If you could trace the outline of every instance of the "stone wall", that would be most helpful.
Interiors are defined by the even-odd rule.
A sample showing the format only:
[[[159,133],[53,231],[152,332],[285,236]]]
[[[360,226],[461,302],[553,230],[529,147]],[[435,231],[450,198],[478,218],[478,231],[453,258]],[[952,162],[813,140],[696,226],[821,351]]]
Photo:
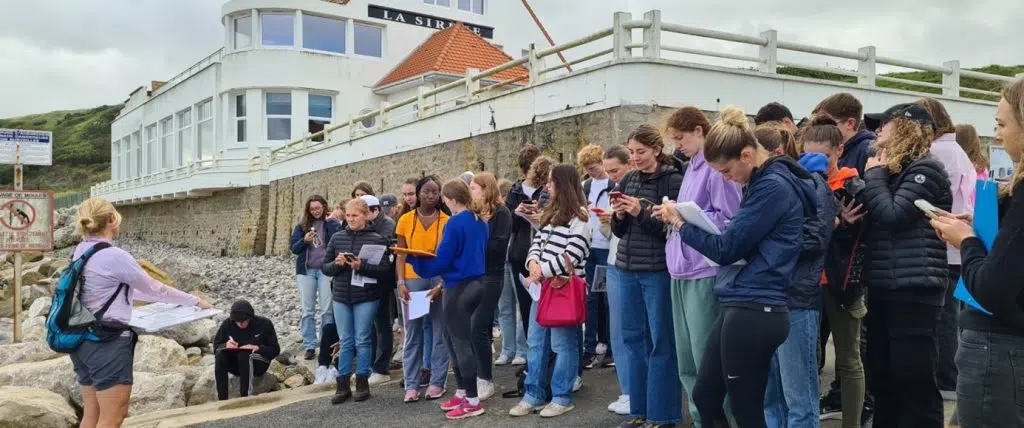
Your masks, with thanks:
[[[269,186],[258,186],[218,192],[209,197],[118,207],[125,219],[121,234],[131,237],[189,247],[207,251],[214,255],[261,255],[265,253],[266,232]]]

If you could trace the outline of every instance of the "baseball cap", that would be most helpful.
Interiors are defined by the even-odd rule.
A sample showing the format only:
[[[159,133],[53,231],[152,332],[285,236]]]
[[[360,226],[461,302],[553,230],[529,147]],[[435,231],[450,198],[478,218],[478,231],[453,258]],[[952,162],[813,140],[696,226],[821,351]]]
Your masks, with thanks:
[[[398,202],[397,196],[390,194],[385,194],[380,197],[380,204],[382,208],[390,208],[396,206]]]
[[[381,205],[379,199],[372,195],[364,195],[360,197],[370,208],[374,207],[378,207]]]
[[[876,131],[894,118],[902,116],[909,120],[916,122],[923,126],[930,126],[934,128],[934,120],[927,110],[922,106],[916,103],[906,103],[894,105],[882,113],[872,113],[864,115],[864,121],[865,125],[869,130]]]

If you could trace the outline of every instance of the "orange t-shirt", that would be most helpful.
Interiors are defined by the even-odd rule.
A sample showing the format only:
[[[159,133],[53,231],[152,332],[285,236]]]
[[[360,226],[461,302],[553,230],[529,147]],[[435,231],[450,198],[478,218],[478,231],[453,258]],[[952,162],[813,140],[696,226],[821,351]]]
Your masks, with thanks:
[[[431,224],[430,228],[425,229],[423,223],[419,221],[416,210],[413,210],[401,216],[398,221],[396,227],[396,235],[401,236],[405,239],[407,248],[411,249],[431,252],[435,252],[442,236],[443,229],[449,218],[450,217],[438,209],[438,219]],[[407,263],[404,268],[405,270],[405,278],[410,279],[415,279],[420,278],[414,271],[411,265]]]

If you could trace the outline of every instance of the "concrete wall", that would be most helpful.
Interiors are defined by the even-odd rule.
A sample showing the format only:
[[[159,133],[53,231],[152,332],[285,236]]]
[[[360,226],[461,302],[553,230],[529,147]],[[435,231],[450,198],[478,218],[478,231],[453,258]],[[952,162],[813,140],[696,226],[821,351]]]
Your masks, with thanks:
[[[214,255],[261,255],[265,253],[265,246],[269,187],[265,186],[255,186],[250,188],[224,191],[205,198],[179,200],[139,205],[118,207],[124,218],[123,235],[198,249]]]

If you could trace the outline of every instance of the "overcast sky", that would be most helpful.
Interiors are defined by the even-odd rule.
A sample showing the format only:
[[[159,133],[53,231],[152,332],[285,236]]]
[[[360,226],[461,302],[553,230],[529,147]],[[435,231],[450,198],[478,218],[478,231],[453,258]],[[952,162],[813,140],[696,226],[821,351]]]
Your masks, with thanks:
[[[168,79],[221,45],[224,33],[219,19],[222,0],[0,0],[0,117],[121,103],[132,89],[153,80]],[[968,11],[960,0],[864,0],[850,1],[784,0],[536,0],[530,2],[557,42],[569,40],[609,24],[614,10],[628,10],[638,17],[647,9],[661,9],[665,21],[752,35],[769,28],[779,29],[780,39],[849,50],[868,45],[876,45],[879,55],[935,64],[958,58],[964,67],[998,64],[1024,64],[1024,2],[1017,0],[974,0]],[[731,44],[695,40],[700,48],[757,54],[755,50]],[[823,58],[800,59],[803,63],[825,65]]]

